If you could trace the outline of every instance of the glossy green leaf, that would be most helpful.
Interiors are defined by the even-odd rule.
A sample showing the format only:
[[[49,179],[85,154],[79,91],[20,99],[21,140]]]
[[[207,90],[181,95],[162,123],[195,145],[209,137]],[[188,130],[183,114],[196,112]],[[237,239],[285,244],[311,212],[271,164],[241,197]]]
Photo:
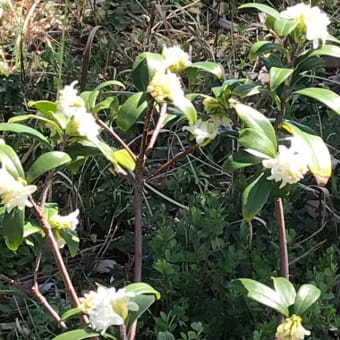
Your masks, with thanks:
[[[57,104],[54,102],[43,100],[39,101],[32,101],[28,102],[28,106],[31,107],[33,107],[42,113],[48,116],[52,113],[56,112],[57,110]]]
[[[65,150],[66,153],[69,154],[72,159],[75,159],[80,156],[86,157],[100,155],[100,151],[97,145],[87,140],[78,140],[77,142],[67,146]]]
[[[222,66],[220,64],[212,62],[196,62],[191,64],[185,69],[188,70],[195,69],[207,72],[212,74],[216,76],[217,78],[222,79],[224,75],[224,70]]]
[[[125,289],[126,291],[135,293],[137,295],[144,294],[148,294],[155,295],[155,296],[157,300],[160,299],[160,293],[151,286],[149,284],[141,282],[136,282],[138,283],[132,283],[126,286]]]
[[[245,278],[241,278],[243,279],[239,279],[244,287],[248,290],[248,297],[279,312],[283,315],[289,317],[289,312],[287,306],[285,306],[277,292],[269,287],[261,283],[251,279]]]
[[[255,217],[257,213],[259,213],[267,201],[271,192],[271,182],[267,180],[263,171],[259,176],[248,185],[244,190],[242,194],[242,212],[244,220],[251,221]]]
[[[19,158],[14,149],[10,146],[6,144],[0,144],[0,162],[7,170],[10,174],[16,178],[18,177],[25,178],[24,170],[23,170],[21,162]]]
[[[261,159],[257,157],[250,154],[244,150],[239,150],[228,157],[228,159],[223,163],[222,168],[224,172],[233,171],[242,168],[257,164],[261,162]]]
[[[139,319],[142,314],[155,302],[155,296],[153,295],[139,295],[129,299],[131,300],[128,301],[132,301],[138,305],[138,310],[136,311],[130,311],[127,319],[128,329],[129,329],[135,320]]]
[[[312,87],[308,87],[310,88],[305,88],[294,92],[294,93],[306,96],[317,100],[321,102],[327,106],[339,115],[340,115],[340,96],[334,92],[328,89]]]
[[[284,82],[289,78],[292,73],[293,73],[294,69],[286,68],[282,68],[272,67],[270,70],[269,75],[270,73],[270,90],[273,92]]]
[[[253,129],[263,133],[263,135],[267,137],[270,141],[272,145],[271,149],[277,150],[277,144],[276,135],[273,127],[271,123],[268,118],[258,111],[248,106],[237,102],[237,103],[232,104],[240,118],[243,122],[245,127]]]
[[[232,94],[241,98],[241,99],[255,95],[261,93],[265,91],[265,89],[262,85],[254,84],[244,84],[237,86],[232,90]]]
[[[285,120],[282,124],[282,128],[289,132],[291,135],[297,136],[301,138],[301,143],[305,143],[305,149],[311,153],[312,160],[308,167],[311,172],[314,176],[319,186],[320,185],[326,185],[331,175],[332,170],[332,166],[331,157],[328,149],[324,141],[320,137],[303,131],[293,124]]]
[[[259,10],[275,18],[279,18],[280,17],[280,13],[278,11],[271,7],[267,5],[258,3],[249,3],[239,6],[240,9],[247,8],[254,8]]]
[[[80,242],[79,238],[77,234],[74,230],[63,228],[65,229],[59,229],[59,231],[62,237],[65,241],[68,248],[72,257],[73,257],[78,254],[77,253],[79,249],[79,242]]]
[[[121,166],[128,170],[133,171],[134,171],[135,167],[135,161],[127,150],[123,149],[121,149],[113,152],[113,156],[116,162]]]
[[[309,284],[303,284],[299,289],[297,293],[294,306],[294,310],[296,314],[301,315],[319,299],[321,293],[320,289],[319,289],[313,285]]]
[[[279,50],[285,53],[288,53],[286,49],[281,45],[267,41],[256,41],[251,47],[249,54],[249,56],[251,60],[255,60],[256,58],[257,57],[265,53],[275,50]]]
[[[275,147],[271,141],[263,132],[264,131],[259,131],[253,128],[245,128],[240,131],[239,137],[238,141],[243,147],[255,150],[261,153],[270,157],[274,157],[277,152]]]
[[[109,109],[113,103],[116,99],[115,97],[109,97],[95,105],[96,106],[92,109],[92,113],[95,115],[100,111],[102,110]]]
[[[55,129],[59,136],[63,136],[63,132],[62,130],[56,122],[50,119],[33,114],[26,114],[28,115],[23,115],[15,116],[9,119],[8,122],[11,123],[15,123],[24,121],[30,119],[38,120],[43,122],[45,124],[47,123],[48,125],[47,126],[51,129]]]
[[[3,228],[3,235],[7,246],[10,250],[15,251],[17,250],[23,239],[24,229],[24,211],[17,208],[14,208],[11,213],[5,212],[3,219],[1,224]]]
[[[316,56],[325,55],[334,57],[339,58],[340,56],[340,47],[333,45],[325,45],[321,47],[312,51],[309,55],[310,56]]]
[[[114,167],[116,168],[118,164],[115,158],[114,154],[116,150],[107,144],[103,141],[100,141],[97,145],[99,149],[106,159],[113,163]]]
[[[65,332],[53,338],[52,340],[79,340],[91,338],[91,337],[95,337],[100,335],[99,333],[91,332],[88,331],[84,329],[75,329],[77,330],[73,330]]]
[[[281,300],[286,307],[293,305],[295,301],[296,293],[295,289],[291,282],[287,279],[283,277],[272,277],[275,290],[278,294],[279,295]]]
[[[74,317],[72,316],[77,315],[82,312],[82,309],[79,307],[74,307],[76,308],[72,308],[66,311],[61,317],[62,320],[64,321],[71,317]]]
[[[60,166],[67,164],[72,160],[70,156],[67,153],[59,151],[52,151],[43,154],[35,161],[27,172],[27,181],[30,183],[40,176],[49,171]]]
[[[181,98],[175,98],[173,102],[173,105],[177,107],[185,116],[191,125],[193,125],[197,119],[197,112],[195,108],[192,103],[188,99],[184,97]]]
[[[296,20],[290,20],[279,18],[277,18],[274,23],[274,27],[273,28],[277,35],[286,37],[289,34],[297,27],[298,23],[298,21]]]
[[[110,81],[106,81],[102,83],[95,88],[95,91],[98,91],[106,87],[113,86],[118,86],[124,89],[125,89],[125,85],[121,82],[116,80],[108,80]]]
[[[0,131],[8,131],[21,134],[27,135],[36,139],[42,143],[50,149],[51,149],[51,146],[49,142],[45,136],[38,131],[28,126],[22,124],[12,123],[0,123]]]
[[[120,128],[124,131],[126,131],[131,128],[147,108],[148,105],[147,102],[148,95],[143,92],[138,92],[128,98],[120,107],[117,118],[117,123]]]
[[[23,234],[23,238],[25,238],[33,234],[40,233],[42,235],[44,235],[44,233],[42,229],[39,225],[35,225],[30,222],[26,222],[24,225]]]
[[[164,68],[164,57],[160,54],[148,52],[145,52],[138,55],[135,60],[132,69],[132,77],[134,84],[139,91],[146,91],[147,87],[157,71],[162,71]]]

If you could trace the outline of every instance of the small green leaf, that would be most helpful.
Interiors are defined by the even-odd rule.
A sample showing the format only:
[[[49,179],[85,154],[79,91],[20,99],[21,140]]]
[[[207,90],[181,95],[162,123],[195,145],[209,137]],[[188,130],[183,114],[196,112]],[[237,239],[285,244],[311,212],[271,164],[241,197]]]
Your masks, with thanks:
[[[124,131],[126,131],[131,128],[147,108],[148,105],[147,102],[148,95],[143,92],[138,92],[128,98],[120,107],[117,118],[117,123],[120,128]]]
[[[160,54],[148,52],[145,52],[138,55],[135,60],[132,69],[132,78],[135,85],[139,91],[146,91],[147,87],[156,73],[158,71],[162,71],[164,68],[164,57]]]
[[[42,100],[40,101],[32,101],[28,102],[28,106],[31,107],[33,107],[42,113],[47,115],[48,116],[52,113],[56,112],[57,110],[57,104],[54,102]]]
[[[277,153],[276,149],[270,139],[261,131],[259,131],[253,128],[245,128],[240,131],[239,138],[239,142],[243,147],[255,150],[260,152],[261,153],[270,157],[274,157]]]
[[[116,99],[115,97],[109,97],[104,100],[95,105],[96,106],[92,109],[92,113],[95,115],[100,111],[105,109],[109,109],[110,108],[112,104]]]
[[[319,289],[313,285],[309,284],[305,284],[300,287],[300,288],[297,293],[294,306],[294,310],[296,314],[301,315],[319,299],[321,293],[320,289]]]
[[[264,4],[254,3],[248,3],[240,6],[239,7],[240,9],[247,8],[254,8],[259,10],[275,18],[280,18],[280,13],[273,8],[269,6]]]
[[[309,57],[314,56],[316,56],[325,55],[334,57],[339,58],[340,54],[340,47],[333,45],[325,45],[321,47],[312,51],[309,55]]]
[[[244,84],[237,86],[232,90],[232,94],[241,98],[241,99],[255,95],[261,93],[265,91],[265,89],[262,85],[254,84]]]
[[[277,18],[274,23],[274,31],[280,36],[284,36],[284,37],[291,33],[297,26],[298,25],[298,21],[294,20],[290,20],[279,18]]]
[[[62,320],[64,321],[73,316],[78,314],[82,312],[81,308],[79,307],[74,307],[76,308],[72,308],[66,311],[61,317]]]
[[[265,178],[265,174],[262,172],[259,176],[248,185],[244,190],[242,194],[242,211],[243,217],[246,221],[250,221],[254,218],[257,213],[261,211],[261,210],[267,201],[269,196],[271,192],[271,183]]]
[[[15,251],[17,250],[23,239],[24,231],[24,211],[17,208],[15,208],[9,213],[5,212],[2,222],[3,229],[3,233],[5,240],[6,245],[10,250]]]
[[[296,293],[295,289],[291,282],[287,279],[283,277],[278,277],[276,278],[272,277],[275,290],[278,294],[283,303],[286,307],[293,305],[295,301]]]
[[[249,54],[249,56],[251,60],[255,60],[256,58],[257,57],[263,54],[274,50],[278,50],[283,52],[286,54],[288,53],[286,49],[281,45],[277,44],[267,41],[256,41],[251,47]]]
[[[79,243],[80,241],[78,236],[76,232],[73,230],[65,228],[62,229],[59,229],[59,231],[63,239],[64,239],[72,257],[73,257],[78,254],[77,253],[79,249]]]
[[[129,312],[127,321],[128,327],[127,326],[128,330],[136,319],[137,320],[155,301],[155,296],[153,295],[139,295],[129,299],[129,301],[131,301],[137,304],[139,308],[138,307],[138,311],[131,311]]]
[[[293,73],[294,69],[286,68],[282,68],[272,67],[270,70],[270,90],[273,92],[285,81],[289,78],[292,73]]]
[[[139,283],[132,283],[126,286],[125,289],[126,291],[135,293],[136,295],[145,294],[150,294],[155,295],[155,296],[157,300],[160,299],[160,293],[151,286],[149,284],[141,282],[137,282]]]
[[[197,112],[195,108],[191,102],[187,98],[183,97],[181,98],[175,98],[173,102],[173,105],[177,107],[186,117],[190,124],[191,125],[193,125],[197,119]]]
[[[112,152],[113,157],[117,163],[126,169],[132,171],[134,171],[135,167],[135,161],[127,150],[123,149]]]
[[[113,86],[118,86],[123,88],[124,89],[125,89],[125,85],[121,82],[116,80],[108,80],[110,81],[106,81],[102,83],[95,88],[95,91],[98,91],[106,87]]]
[[[43,235],[44,234],[42,228],[40,226],[36,225],[34,225],[30,222],[26,222],[24,225],[23,238],[25,238],[33,234],[39,233]]]
[[[289,317],[289,312],[287,307],[283,304],[279,295],[276,291],[265,285],[252,279],[243,278],[239,279],[244,287],[248,290],[248,297],[275,310],[283,315]]]
[[[193,69],[200,70],[210,73],[214,75],[219,79],[222,79],[224,75],[224,71],[223,67],[219,64],[212,62],[196,62],[191,64],[184,70],[189,70],[189,71]]]
[[[0,123],[0,131],[10,131],[16,133],[28,135],[38,140],[50,149],[51,149],[51,146],[49,142],[45,136],[38,131],[28,126],[22,124],[12,123]]]
[[[244,150],[239,150],[228,157],[228,159],[223,163],[222,168],[224,172],[232,171],[249,166],[260,163],[262,160],[259,158],[250,154]]]
[[[33,182],[36,178],[49,171],[60,166],[67,164],[72,160],[70,156],[67,153],[59,151],[52,151],[43,154],[35,161],[27,172],[27,180],[29,183]]]
[[[93,337],[99,336],[100,335],[99,333],[91,332],[88,331],[84,329],[78,329],[74,330],[68,331],[57,336],[52,339],[53,340],[80,340],[87,339]]]
[[[25,178],[25,175],[19,158],[14,149],[10,146],[6,144],[0,144],[0,162],[7,170],[10,174],[16,178],[18,177]]]
[[[168,331],[162,331],[157,334],[157,340],[176,340],[176,339],[173,334]]]
[[[232,104],[240,118],[243,122],[246,128],[251,128],[262,132],[270,141],[272,145],[271,150],[277,150],[277,144],[276,135],[273,127],[271,123],[268,118],[258,111],[248,106],[237,102]]]
[[[295,93],[303,95],[317,100],[321,102],[327,106],[339,115],[340,115],[340,96],[334,92],[328,89],[312,87],[308,87],[310,88],[306,88],[293,92]]]

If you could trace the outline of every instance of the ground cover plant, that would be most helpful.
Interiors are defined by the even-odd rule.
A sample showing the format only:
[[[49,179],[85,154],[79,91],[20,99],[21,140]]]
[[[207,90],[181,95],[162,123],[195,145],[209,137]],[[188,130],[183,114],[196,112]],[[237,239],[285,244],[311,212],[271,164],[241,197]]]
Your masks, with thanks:
[[[339,309],[338,164],[340,100],[337,77],[329,63],[339,61],[338,18],[334,2],[236,2],[164,1],[159,3],[106,1],[98,2],[25,2],[5,1],[0,4],[1,36],[1,108],[0,179],[1,215],[0,281],[1,337],[8,339],[212,339],[335,339],[339,337]]]

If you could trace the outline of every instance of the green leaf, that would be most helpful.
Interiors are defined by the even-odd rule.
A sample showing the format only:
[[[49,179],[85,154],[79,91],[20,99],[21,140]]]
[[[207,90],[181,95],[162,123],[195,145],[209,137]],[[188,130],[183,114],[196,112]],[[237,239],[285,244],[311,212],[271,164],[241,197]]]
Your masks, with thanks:
[[[126,169],[132,171],[134,171],[135,167],[135,161],[127,150],[123,149],[112,152],[113,157],[117,163]]]
[[[106,81],[102,83],[95,88],[95,91],[98,91],[106,87],[111,86],[118,86],[123,88],[124,89],[125,89],[125,85],[121,82],[116,80],[108,80],[110,81]]]
[[[43,154],[35,161],[27,172],[27,181],[30,183],[43,174],[53,169],[58,167],[69,163],[72,159],[67,153],[59,151],[52,151]]]
[[[126,291],[135,293],[136,295],[145,294],[150,294],[155,295],[155,296],[157,300],[160,299],[160,293],[151,286],[149,284],[141,282],[136,282],[138,283],[132,283],[126,286],[125,289]]]
[[[228,159],[223,163],[222,168],[224,172],[233,171],[242,168],[257,164],[261,162],[261,159],[257,157],[250,154],[244,150],[239,150],[228,157]]]
[[[112,104],[116,99],[115,97],[109,97],[104,100],[95,105],[96,106],[92,109],[92,113],[95,115],[100,111],[105,109],[109,109],[110,108]]]
[[[331,157],[328,149],[322,138],[313,134],[310,134],[301,130],[297,126],[285,120],[282,124],[282,128],[289,132],[291,135],[297,136],[301,138],[301,143],[305,143],[304,148],[310,152],[312,160],[308,167],[311,172],[314,176],[319,186],[320,185],[326,185],[331,175],[332,170],[332,166]]]
[[[10,131],[16,133],[27,135],[34,138],[38,140],[50,149],[52,148],[49,142],[45,136],[38,131],[28,126],[22,124],[12,123],[0,123],[0,131]]]
[[[309,57],[312,56],[316,56],[325,55],[334,57],[339,58],[340,54],[340,47],[333,45],[325,45],[321,47],[312,51],[309,55]]]
[[[24,170],[23,170],[20,159],[19,158],[14,149],[10,146],[6,144],[0,144],[0,161],[2,164],[10,174],[16,178],[18,177],[25,178]]]
[[[61,229],[59,229],[59,231],[62,237],[65,241],[67,245],[71,255],[72,257],[76,256],[79,249],[79,243],[80,241],[78,236],[76,232],[73,230],[65,228]]]
[[[130,328],[134,321],[138,319],[155,301],[155,296],[153,295],[139,295],[129,299],[129,301],[132,301],[138,305],[138,311],[130,311],[128,315],[127,323],[128,325],[128,329]]]
[[[224,75],[224,70],[222,66],[220,64],[212,62],[197,62],[190,64],[185,70],[185,71],[189,70],[189,71],[193,69],[200,70],[210,73],[214,75],[219,79],[222,79]]]
[[[193,125],[197,119],[197,112],[195,108],[192,103],[188,99],[184,97],[180,98],[175,98],[173,101],[173,105],[177,107],[186,117],[190,124],[191,125]]]
[[[274,30],[277,34],[277,35],[286,37],[289,34],[297,27],[298,23],[298,21],[294,20],[290,20],[279,18],[277,18],[274,23]]]
[[[24,211],[17,208],[14,208],[11,213],[5,212],[2,222],[3,229],[3,233],[5,240],[6,245],[10,250],[15,251],[17,250],[23,239],[24,229]]]
[[[132,69],[132,77],[134,84],[139,91],[146,91],[147,87],[157,71],[162,71],[164,68],[164,57],[160,54],[145,52],[136,57]]]
[[[317,100],[321,102],[327,106],[339,115],[340,115],[340,96],[334,92],[328,89],[312,87],[308,87],[310,88],[305,88],[294,92],[294,93],[306,96]]]
[[[273,50],[279,50],[287,54],[288,52],[283,46],[278,44],[267,41],[256,41],[251,47],[249,54],[249,56],[251,60],[255,60],[258,56]]]
[[[269,6],[264,4],[254,3],[249,3],[239,6],[240,9],[247,8],[254,8],[259,10],[277,19],[278,18],[280,17],[280,13],[273,8]]]
[[[251,221],[255,216],[259,212],[260,212],[263,207],[267,201],[269,196],[271,192],[271,182],[266,179],[263,171],[259,176],[248,185],[244,190],[242,194],[242,210],[243,218],[247,221]]]
[[[75,315],[77,315],[82,312],[81,308],[79,307],[74,307],[76,308],[72,308],[66,311],[61,317],[62,320],[64,321],[71,317]]]
[[[138,92],[128,98],[120,107],[117,118],[117,123],[120,128],[124,131],[126,131],[132,127],[140,116],[148,107],[147,101],[148,95],[143,92]]]
[[[28,106],[31,107],[33,107],[42,113],[48,116],[52,113],[56,112],[57,110],[57,104],[54,102],[43,100],[39,101],[32,101],[28,102]]]
[[[42,235],[44,235],[44,233],[41,227],[37,225],[34,225],[30,222],[26,222],[24,225],[23,234],[23,238],[25,238],[33,234],[40,233]]]
[[[300,287],[300,288],[297,293],[294,306],[294,310],[296,314],[301,315],[319,299],[321,293],[320,289],[319,289],[313,285],[309,284],[305,284]]]
[[[173,335],[173,334],[168,331],[162,331],[157,334],[157,340],[176,340],[176,339]]]
[[[68,331],[57,336],[52,339],[53,340],[78,340],[87,339],[93,337],[99,336],[100,335],[99,333],[91,332],[88,331],[84,329],[78,329],[74,330]]]
[[[236,88],[232,90],[232,94],[241,98],[241,99],[254,95],[261,93],[265,91],[265,89],[262,85],[254,84],[243,84],[236,87]]]
[[[256,130],[263,133],[270,141],[272,145],[270,148],[273,150],[277,150],[277,144],[276,135],[273,127],[268,118],[261,113],[254,109],[246,105],[237,102],[232,104],[240,118],[243,122],[246,128],[250,128]]]
[[[291,282],[287,279],[283,277],[278,277],[276,278],[272,277],[275,290],[278,294],[279,295],[281,300],[286,307],[293,305],[295,301],[296,293],[295,289]]]
[[[239,138],[239,142],[243,147],[258,151],[261,153],[270,157],[274,157],[275,156],[277,152],[275,147],[269,138],[261,131],[259,131],[253,128],[245,128],[240,131]]]
[[[270,89],[273,93],[285,80],[289,78],[292,73],[293,73],[294,69],[286,68],[282,68],[272,67],[270,70]]]
[[[239,279],[244,287],[248,290],[248,297],[275,310],[287,317],[289,316],[289,312],[287,307],[283,304],[279,295],[276,291],[265,285],[252,279],[243,278]]]

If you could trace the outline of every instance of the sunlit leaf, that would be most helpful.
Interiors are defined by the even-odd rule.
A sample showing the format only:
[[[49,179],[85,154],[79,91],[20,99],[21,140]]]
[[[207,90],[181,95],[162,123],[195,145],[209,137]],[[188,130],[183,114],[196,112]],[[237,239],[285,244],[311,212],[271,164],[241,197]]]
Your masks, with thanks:
[[[251,221],[255,217],[257,213],[259,213],[267,201],[271,192],[271,183],[266,178],[263,172],[245,188],[242,194],[242,212],[244,220]]]
[[[325,55],[334,57],[339,58],[340,56],[340,47],[333,45],[324,45],[319,48],[312,51],[309,55],[310,56],[316,56]]]
[[[122,149],[113,152],[113,156],[117,163],[126,169],[132,171],[134,171],[135,167],[135,161],[128,151],[124,149]]]
[[[313,285],[309,284],[303,284],[299,289],[297,293],[294,306],[294,310],[296,314],[301,315],[319,299],[321,293],[320,289],[319,289]]]
[[[59,151],[52,151],[43,154],[35,161],[27,172],[27,181],[30,183],[40,176],[49,171],[60,166],[67,164],[72,160],[70,156],[67,153]]]
[[[296,20],[289,20],[285,19],[279,18],[275,20],[274,25],[274,31],[275,31],[277,35],[281,36],[285,36],[284,37],[291,33],[297,26],[298,25],[298,21]]]
[[[155,295],[155,296],[157,300],[160,299],[160,293],[151,286],[149,284],[141,282],[136,282],[138,283],[134,283],[128,284],[125,288],[125,290],[131,292],[135,293],[137,295],[144,294],[148,294]]]
[[[216,76],[217,78],[222,79],[224,74],[224,70],[222,66],[219,64],[212,62],[196,62],[191,64],[184,70],[188,71],[187,70],[195,69],[204,71],[212,74]]]
[[[148,95],[143,92],[138,92],[131,96],[120,106],[117,117],[117,123],[120,128],[124,131],[126,131],[134,125],[137,120],[143,113],[147,108],[148,105],[147,102]]]
[[[6,245],[10,250],[15,251],[17,250],[23,239],[24,229],[24,211],[17,208],[14,208],[11,213],[5,212],[3,219],[1,224],[3,228],[2,230]]]
[[[291,282],[287,279],[283,277],[274,277],[272,278],[275,290],[278,294],[279,295],[281,300],[286,307],[293,305],[295,301],[296,293],[295,289]]]
[[[287,51],[282,45],[274,43],[267,41],[256,41],[251,47],[249,54],[250,59],[253,60],[257,57],[265,53],[275,50],[279,50],[285,53],[285,54],[288,53]]]
[[[24,225],[23,238],[25,238],[33,234],[39,233],[43,235],[44,233],[41,227],[37,225],[34,225],[30,222],[26,222]]]
[[[73,230],[65,228],[58,230],[65,241],[68,248],[72,257],[73,257],[78,254],[77,253],[79,249],[79,243],[80,241],[78,236],[76,232]]]
[[[239,279],[244,287],[248,290],[248,297],[275,310],[283,315],[288,317],[289,315],[288,307],[282,302],[280,297],[278,293],[274,290],[267,286],[261,283],[251,279],[245,278],[241,278],[243,279]]]
[[[175,106],[184,114],[191,125],[194,124],[197,119],[197,112],[195,108],[191,102],[188,99],[184,97],[181,98],[175,98],[173,102],[174,107]]]
[[[280,13],[278,11],[271,7],[267,5],[258,3],[249,3],[239,6],[240,9],[247,8],[254,8],[259,10],[275,18],[279,18],[280,17]]]
[[[52,113],[56,112],[57,110],[57,104],[54,102],[43,100],[39,101],[32,101],[28,102],[28,106],[31,107],[33,107],[42,113],[48,116]]]
[[[128,315],[127,324],[127,328],[129,329],[135,320],[139,319],[142,314],[155,302],[155,296],[153,295],[139,295],[129,299],[129,301],[132,301],[138,305],[138,310],[136,311],[130,311]]]
[[[76,308],[72,308],[66,311],[61,317],[62,320],[66,320],[71,317],[78,314],[82,311],[80,307],[74,307]]]
[[[18,177],[25,178],[25,176],[23,168],[20,160],[17,154],[14,149],[10,146],[6,144],[0,144],[0,162],[6,169],[10,174],[16,178]]]
[[[269,75],[270,73],[270,90],[273,92],[284,82],[289,78],[292,73],[293,73],[294,69],[286,68],[282,68],[272,67],[270,70]]]
[[[312,87],[308,87],[310,88],[305,88],[294,92],[294,93],[306,96],[317,100],[321,102],[327,106],[339,115],[340,115],[340,96],[334,92],[328,89]]]
[[[79,340],[86,339],[94,337],[99,336],[99,333],[91,332],[88,331],[84,329],[75,329],[77,330],[73,330],[65,332],[53,338],[52,340]]]

